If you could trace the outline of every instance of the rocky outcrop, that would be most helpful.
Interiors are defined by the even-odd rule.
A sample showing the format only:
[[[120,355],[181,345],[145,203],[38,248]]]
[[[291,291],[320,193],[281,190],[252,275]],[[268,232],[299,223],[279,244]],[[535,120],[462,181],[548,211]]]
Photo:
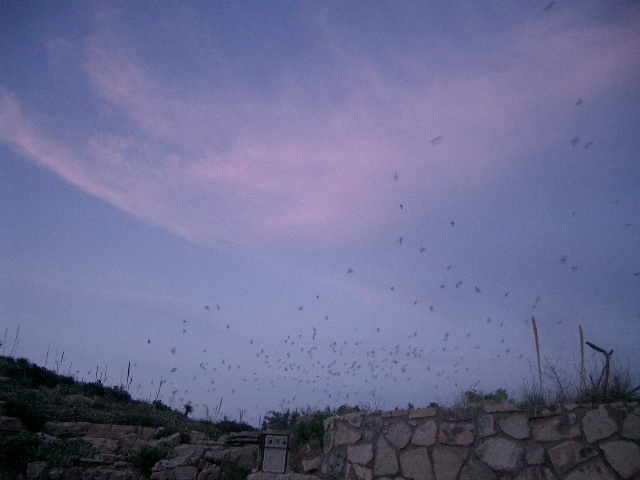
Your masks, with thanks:
[[[151,466],[151,480],[218,480],[225,469],[246,475],[255,469],[258,450],[258,432],[248,432],[226,435],[214,440],[201,432],[193,431],[186,435],[178,433],[164,436],[163,429],[130,426],[95,424],[83,422],[50,422],[45,425],[45,431],[36,435],[41,444],[51,445],[59,451],[65,451],[67,444],[83,444],[82,452],[89,451],[90,455],[77,459],[77,466],[60,468],[45,461],[39,461],[28,463],[25,475],[10,471],[4,471],[0,464],[0,480],[143,480],[144,476],[140,469],[141,458],[154,458],[148,452],[163,455],[161,459]],[[5,435],[26,432],[20,421],[10,417],[0,417],[0,429]]]

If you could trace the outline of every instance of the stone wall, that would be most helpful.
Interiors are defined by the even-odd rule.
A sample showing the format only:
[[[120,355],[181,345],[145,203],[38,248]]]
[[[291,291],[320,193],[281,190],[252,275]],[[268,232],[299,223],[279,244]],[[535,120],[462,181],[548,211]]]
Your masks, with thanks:
[[[521,409],[514,405],[457,408],[447,409],[431,408],[380,413],[354,413],[340,417],[333,417],[325,420],[324,455],[321,470],[322,476],[350,480],[396,480],[401,479],[424,480],[492,480],[515,479],[519,480],[640,479],[640,405],[636,402],[597,406],[587,405],[567,405],[544,408]]]

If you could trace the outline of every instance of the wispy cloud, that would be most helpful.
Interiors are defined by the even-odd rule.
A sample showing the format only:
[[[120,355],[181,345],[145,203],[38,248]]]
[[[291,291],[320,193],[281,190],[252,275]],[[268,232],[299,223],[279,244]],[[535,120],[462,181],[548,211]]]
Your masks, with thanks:
[[[253,245],[307,238],[322,246],[370,233],[390,220],[393,202],[392,176],[400,170],[406,195],[418,195],[422,192],[483,188],[509,156],[541,147],[546,135],[552,135],[565,110],[577,96],[603,95],[622,78],[638,74],[631,67],[640,57],[639,18],[585,30],[571,24],[545,28],[540,21],[527,23],[516,33],[504,34],[504,64],[473,68],[463,73],[444,68],[433,74],[428,66],[412,66],[414,78],[425,77],[406,86],[386,74],[370,58],[348,54],[348,46],[343,46],[337,69],[326,75],[344,80],[340,99],[320,106],[310,99],[309,90],[319,86],[323,79],[290,77],[272,98],[226,83],[222,86],[179,91],[154,75],[136,54],[136,45],[126,45],[104,26],[86,40],[81,66],[106,121],[90,129],[78,125],[72,141],[59,141],[55,130],[33,115],[25,114],[18,98],[7,90],[0,91],[0,138],[32,160],[48,168],[85,191],[143,219],[196,242]],[[444,142],[436,147],[429,140],[442,136]],[[566,52],[579,52],[568,62]]]

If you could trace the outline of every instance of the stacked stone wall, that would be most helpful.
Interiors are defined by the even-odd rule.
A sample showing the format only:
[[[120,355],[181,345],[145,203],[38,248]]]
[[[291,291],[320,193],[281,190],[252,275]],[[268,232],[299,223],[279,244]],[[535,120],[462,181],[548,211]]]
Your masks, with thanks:
[[[603,405],[565,405],[552,407],[523,409],[515,405],[452,408],[448,409],[432,408],[376,413],[355,413],[325,420],[324,455],[321,470],[322,476],[350,480],[507,480],[553,480],[640,479],[640,406],[638,402]]]

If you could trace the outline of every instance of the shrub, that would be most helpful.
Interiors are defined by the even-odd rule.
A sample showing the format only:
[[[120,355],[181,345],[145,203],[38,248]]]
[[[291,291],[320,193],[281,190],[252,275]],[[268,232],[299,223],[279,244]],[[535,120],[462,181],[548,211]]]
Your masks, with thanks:
[[[20,433],[22,434],[5,437],[0,439],[0,465],[22,474],[26,473],[27,464],[35,460],[40,442],[37,436],[32,433]]]
[[[49,441],[41,442],[38,449],[37,456],[37,460],[46,462],[51,467],[70,467],[80,465],[80,460],[83,458],[91,457],[94,453],[91,445],[79,439],[68,439],[70,440]]]
[[[165,458],[167,452],[165,449],[157,447],[157,448],[144,447],[137,453],[128,458],[133,468],[141,474],[146,479],[150,478],[152,471],[152,469],[157,462]]]
[[[464,392],[463,404],[467,406],[476,406],[499,405],[505,404],[509,401],[507,392],[503,389],[499,389],[492,393],[485,393],[481,391],[472,390]]]
[[[219,480],[245,480],[252,470],[237,464],[229,455],[225,455],[221,462],[220,467],[220,475]]]
[[[4,411],[7,416],[18,418],[29,432],[39,432],[43,430],[46,422],[46,420],[39,411],[28,403],[14,398],[9,398],[5,400],[4,407]]]
[[[269,411],[263,420],[261,428],[263,430],[271,429],[276,430],[291,430],[299,418],[300,416],[300,412],[296,410],[292,411],[289,409],[283,412]]]

